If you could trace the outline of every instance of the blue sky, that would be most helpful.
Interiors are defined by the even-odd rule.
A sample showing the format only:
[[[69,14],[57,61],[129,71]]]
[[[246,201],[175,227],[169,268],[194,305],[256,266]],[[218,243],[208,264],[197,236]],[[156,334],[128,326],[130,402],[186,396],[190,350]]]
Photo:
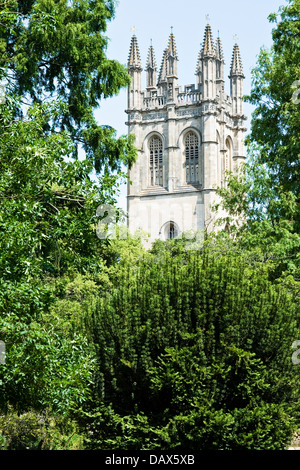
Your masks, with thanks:
[[[268,18],[269,13],[277,12],[280,6],[287,4],[286,0],[253,0],[249,1],[233,0],[211,0],[207,2],[196,0],[119,0],[116,10],[115,18],[108,26],[107,35],[109,39],[109,46],[107,52],[109,58],[117,60],[123,64],[127,63],[131,38],[133,33],[137,35],[143,67],[146,63],[147,54],[151,39],[155,52],[158,69],[160,66],[163,52],[172,28],[175,36],[179,60],[178,69],[178,84],[183,85],[195,83],[195,71],[198,54],[203,38],[208,15],[214,38],[219,34],[222,42],[225,61],[225,78],[228,77],[234,43],[239,44],[246,79],[244,87],[245,94],[249,94],[251,87],[251,69],[255,66],[258,53],[262,46],[269,48],[272,43],[271,31],[274,25],[269,23]],[[125,88],[118,95],[101,103],[100,109],[96,113],[96,117],[99,123],[110,125],[116,129],[119,135],[127,134],[126,117],[127,96]],[[246,104],[245,113],[248,117],[247,127],[250,127],[251,114],[252,108]],[[120,204],[124,207],[125,187],[121,191]],[[229,80],[226,79],[225,91],[229,94]],[[143,74],[143,84],[145,87],[145,75]]]

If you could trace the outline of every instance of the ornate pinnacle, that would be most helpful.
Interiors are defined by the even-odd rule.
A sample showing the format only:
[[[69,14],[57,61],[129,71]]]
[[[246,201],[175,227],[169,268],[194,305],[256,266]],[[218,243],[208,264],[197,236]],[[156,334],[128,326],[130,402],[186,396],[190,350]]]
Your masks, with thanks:
[[[235,44],[234,46],[232,58],[230,73],[230,77],[234,76],[235,75],[243,76],[244,78],[242,63],[239,48],[238,44]]]
[[[217,60],[222,61],[224,61],[224,58],[222,46],[221,41],[219,36],[216,41],[216,56]]]
[[[215,56],[215,50],[211,28],[209,24],[207,24],[205,30],[204,38],[203,42],[202,53],[204,56]]]
[[[168,55],[170,55],[176,60],[178,60],[177,51],[175,40],[175,37],[172,31],[169,38],[168,49]]]
[[[163,81],[165,81],[168,73],[167,62],[168,53],[168,49],[165,49],[163,55],[162,63],[161,66],[159,76],[158,83],[160,83]]]
[[[141,62],[138,44],[137,39],[135,33],[132,37],[129,55],[128,64],[129,67],[136,67],[141,68]]]
[[[147,61],[146,68],[147,71],[150,68],[154,70],[156,70],[157,66],[155,56],[154,49],[151,42],[150,48],[149,46]]]

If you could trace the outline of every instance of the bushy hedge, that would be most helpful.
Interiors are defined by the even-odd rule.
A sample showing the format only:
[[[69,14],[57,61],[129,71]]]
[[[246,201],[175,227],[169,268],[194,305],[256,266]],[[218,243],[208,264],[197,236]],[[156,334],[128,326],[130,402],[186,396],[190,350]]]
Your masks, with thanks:
[[[81,418],[89,437],[85,445],[91,449],[167,449],[181,447],[196,449],[284,449],[289,442],[298,415],[297,400],[299,393],[298,369],[292,362],[292,342],[300,337],[298,304],[299,286],[291,279],[274,280],[272,264],[262,263],[255,254],[223,249],[212,244],[202,250],[176,255],[167,252],[158,260],[154,257],[123,270],[122,283],[99,300],[89,325],[97,351],[99,365],[94,392],[94,401],[82,411]]]

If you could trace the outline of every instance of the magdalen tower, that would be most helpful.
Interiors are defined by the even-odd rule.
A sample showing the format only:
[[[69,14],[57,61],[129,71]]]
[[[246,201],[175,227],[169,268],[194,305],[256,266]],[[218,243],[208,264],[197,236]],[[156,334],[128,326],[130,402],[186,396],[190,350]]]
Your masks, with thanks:
[[[178,82],[178,58],[175,37],[172,31],[169,37],[168,44],[164,51],[160,68],[157,68],[154,47],[150,44],[145,67],[145,90],[142,86],[142,63],[136,34],[132,35],[128,64],[131,83],[128,89],[128,106],[126,112],[128,116],[128,132],[136,136],[135,144],[138,151],[138,158],[128,174],[129,180],[127,202],[129,231],[134,234],[139,228],[150,234],[150,242],[159,239],[165,240],[179,236],[183,233],[215,229],[215,222],[221,215],[211,209],[217,200],[216,188],[225,185],[227,171],[236,172],[245,158],[244,139],[245,135],[243,101],[243,86],[244,76],[238,44],[234,45],[229,77],[230,83],[230,95],[225,94],[224,59],[221,41],[219,37],[214,41],[210,25],[206,24],[202,46],[196,59],[195,84],[180,86]]]

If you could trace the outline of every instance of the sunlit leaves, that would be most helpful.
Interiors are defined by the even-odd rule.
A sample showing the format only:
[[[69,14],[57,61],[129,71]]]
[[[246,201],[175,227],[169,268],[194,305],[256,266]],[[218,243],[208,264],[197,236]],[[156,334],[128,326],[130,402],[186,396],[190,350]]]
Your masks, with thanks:
[[[115,288],[101,298],[94,308],[94,314],[89,324],[97,352],[99,367],[95,389],[94,406],[84,414],[88,429],[93,429],[93,436],[88,437],[87,445],[92,449],[99,447],[112,449],[118,444],[124,449],[152,449],[156,447],[167,449],[179,446],[196,449],[280,449],[285,448],[292,430],[293,414],[298,411],[293,402],[299,391],[297,376],[291,362],[290,349],[293,339],[299,332],[298,310],[299,286],[289,278],[283,284],[272,280],[274,263],[265,261],[254,251],[242,250],[232,242],[212,238],[207,239],[200,253],[169,251],[160,246],[161,252],[139,261],[135,266],[123,266]],[[103,411],[109,406],[110,413]]]
[[[274,199],[281,199],[281,194],[289,192],[295,195],[299,207],[299,162],[300,148],[299,139],[300,117],[300,108],[293,98],[294,91],[294,85],[300,77],[300,19],[299,15],[300,9],[299,0],[289,0],[288,5],[281,8],[279,15],[270,15],[270,20],[276,24],[273,30],[273,45],[270,51],[262,49],[259,55],[257,65],[252,72],[252,89],[248,101],[255,106],[252,118],[250,140],[258,146],[257,162],[265,165],[272,183]],[[279,217],[285,217],[290,218],[290,214],[285,212],[285,208],[278,208],[277,213]],[[299,225],[299,215],[297,211],[293,218]]]
[[[52,114],[50,119],[45,123],[45,130],[50,131],[64,130],[69,133],[74,144],[72,156],[77,156],[78,147],[82,148],[94,163],[97,171],[104,169],[111,173],[123,163],[130,164],[136,155],[131,141],[124,137],[117,139],[115,132],[108,135],[105,125],[96,122],[93,113],[103,99],[113,96],[129,83],[129,76],[124,66],[115,61],[107,58],[106,53],[108,39],[105,35],[107,23],[114,16],[114,2],[105,0],[83,0],[72,2],[65,0],[37,0],[29,3],[21,1],[15,3],[11,2],[6,3],[2,16],[6,28],[0,29],[0,59],[6,76],[9,93],[20,95],[26,104],[50,102],[58,98],[64,105],[58,114]],[[105,154],[99,151],[102,137],[105,141]],[[8,23],[16,30],[9,30]]]

